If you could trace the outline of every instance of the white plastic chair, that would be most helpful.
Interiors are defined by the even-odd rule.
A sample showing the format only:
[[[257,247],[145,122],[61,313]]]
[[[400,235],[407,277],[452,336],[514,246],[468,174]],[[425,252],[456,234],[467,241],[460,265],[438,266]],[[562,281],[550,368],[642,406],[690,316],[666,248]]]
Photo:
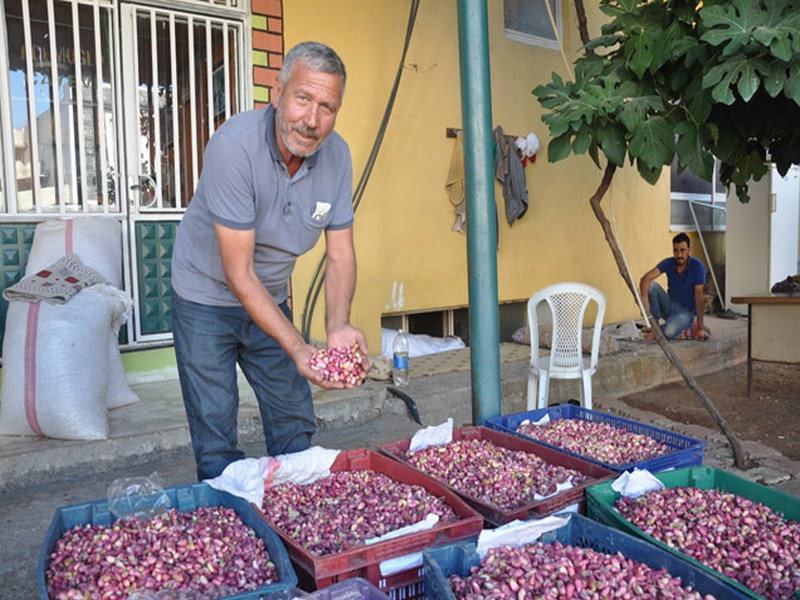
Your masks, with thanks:
[[[551,285],[535,293],[528,301],[528,319],[531,347],[527,400],[528,410],[547,408],[550,378],[581,380],[580,404],[587,409],[592,409],[592,390],[591,377],[597,370],[600,337],[606,304],[604,293],[584,283],[566,282]],[[549,354],[544,354],[539,343],[539,322],[537,316],[537,307],[544,302],[549,306],[552,318],[552,340]],[[582,343],[584,320],[587,308],[592,301],[596,302],[597,308],[593,331],[591,352],[588,358],[583,356]]]

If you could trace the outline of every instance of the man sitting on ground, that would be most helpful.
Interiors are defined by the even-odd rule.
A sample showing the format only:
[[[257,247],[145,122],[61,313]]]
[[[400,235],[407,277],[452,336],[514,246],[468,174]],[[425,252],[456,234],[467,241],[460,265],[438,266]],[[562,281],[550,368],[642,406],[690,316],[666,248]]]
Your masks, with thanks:
[[[673,238],[673,256],[660,261],[655,267],[643,275],[640,281],[640,292],[649,319],[655,319],[660,324],[663,320],[662,331],[667,339],[674,339],[691,327],[692,336],[697,339],[706,339],[711,331],[704,325],[703,316],[705,307],[704,292],[706,277],[706,269],[703,263],[691,255],[690,239],[686,233],[680,233]],[[663,274],[667,274],[668,292],[664,290],[655,280]],[[647,339],[653,339],[652,331],[647,326],[643,331]]]

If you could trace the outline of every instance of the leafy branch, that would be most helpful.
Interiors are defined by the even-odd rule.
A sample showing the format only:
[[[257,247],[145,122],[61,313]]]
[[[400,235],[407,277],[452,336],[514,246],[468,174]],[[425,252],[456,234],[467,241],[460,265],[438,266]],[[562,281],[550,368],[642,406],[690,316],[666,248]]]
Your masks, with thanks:
[[[679,170],[687,169],[709,182],[713,175],[714,155],[721,161],[720,178],[725,186],[734,186],[740,201],[748,202],[747,183],[761,178],[767,171],[766,161],[772,160],[781,174],[800,161],[800,0],[705,0],[699,3],[687,0],[600,0],[600,8],[610,19],[595,39],[585,40],[587,53],[575,61],[575,81],[565,81],[554,72],[550,83],[536,87],[532,92],[549,112],[543,117],[552,137],[547,153],[551,162],[587,152],[600,168],[600,154],[617,167],[634,163],[640,175],[652,185],[676,158]]]

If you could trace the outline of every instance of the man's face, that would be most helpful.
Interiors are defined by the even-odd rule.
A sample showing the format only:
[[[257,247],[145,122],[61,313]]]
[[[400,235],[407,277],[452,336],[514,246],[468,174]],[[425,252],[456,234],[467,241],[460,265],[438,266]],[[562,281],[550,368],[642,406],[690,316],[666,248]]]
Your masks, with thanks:
[[[691,252],[690,246],[685,242],[680,242],[673,245],[673,255],[676,262],[679,267],[682,267],[686,265]]]
[[[297,157],[305,157],[313,155],[334,129],[336,117],[342,101],[342,78],[338,75],[310,70],[302,63],[298,63],[285,87],[277,86],[275,99],[273,103],[276,108],[276,123],[279,135],[279,144],[283,153],[288,153]]]

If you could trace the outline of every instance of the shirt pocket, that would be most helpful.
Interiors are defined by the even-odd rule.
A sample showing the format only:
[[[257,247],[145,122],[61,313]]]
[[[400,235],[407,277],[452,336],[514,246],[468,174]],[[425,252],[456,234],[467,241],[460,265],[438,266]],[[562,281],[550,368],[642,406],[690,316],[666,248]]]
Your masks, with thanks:
[[[332,204],[322,201],[317,201],[315,204],[303,211],[303,218],[305,226],[312,230],[320,231],[326,228],[331,222],[333,217]]]

